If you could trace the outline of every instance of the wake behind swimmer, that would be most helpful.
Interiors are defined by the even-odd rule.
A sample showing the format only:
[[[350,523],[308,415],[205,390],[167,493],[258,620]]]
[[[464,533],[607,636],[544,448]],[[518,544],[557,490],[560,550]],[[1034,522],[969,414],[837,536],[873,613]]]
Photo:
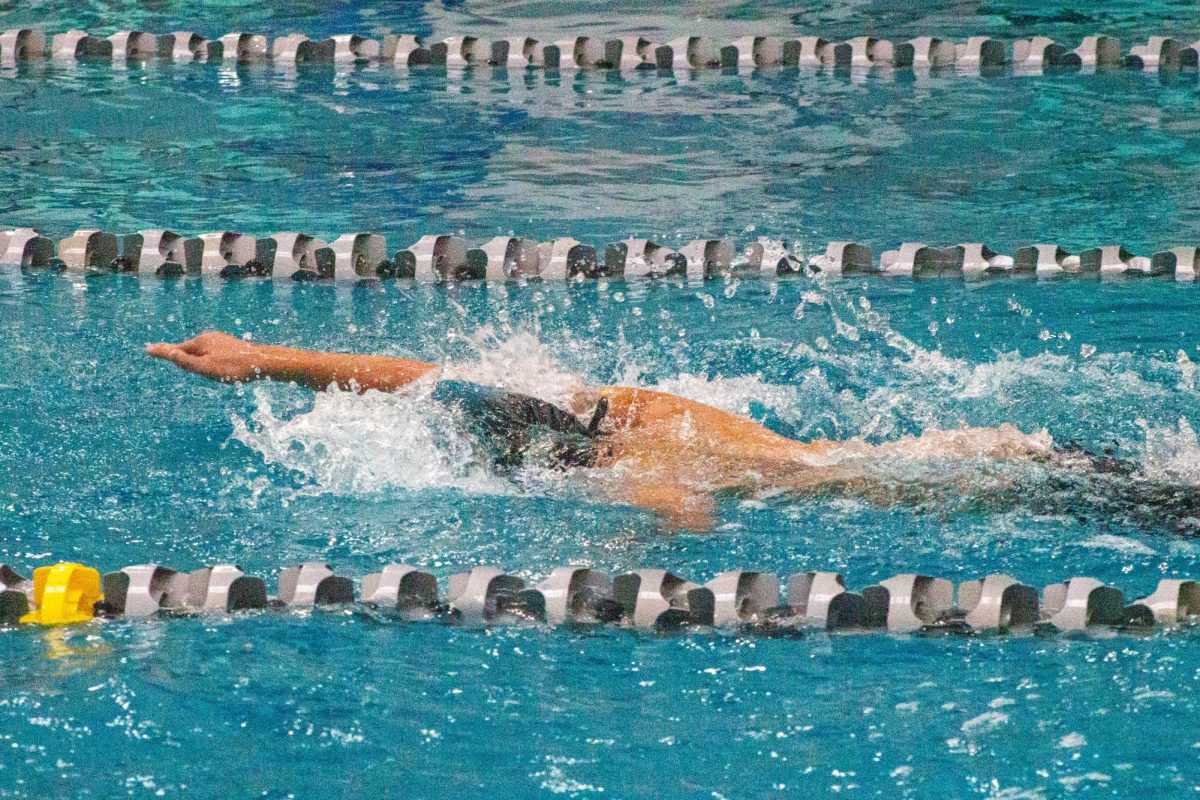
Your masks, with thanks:
[[[1036,464],[1057,476],[1052,483],[1063,491],[1079,483],[1079,476],[1105,473],[1104,463],[1076,450],[1057,448],[1047,433],[1024,434],[1012,425],[932,431],[874,445],[860,439],[800,441],[779,435],[753,420],[666,392],[623,386],[584,387],[572,392],[562,407],[522,394],[445,377],[434,363],[402,358],[310,351],[248,342],[223,333],[207,332],[183,343],[150,345],[148,353],[196,374],[221,382],[286,381],[319,391],[333,385],[350,392],[396,392],[419,382],[434,382],[433,397],[457,410],[495,468],[502,471],[531,465],[558,471],[584,467],[610,471],[617,479],[596,483],[603,500],[633,504],[660,514],[674,527],[701,530],[712,528],[716,494],[849,494],[880,503],[922,503],[945,489],[1003,501],[1006,494],[1022,497],[1021,488],[999,490],[987,481],[977,493],[979,464]],[[953,466],[935,475],[899,476],[888,466],[912,461],[932,461]],[[1142,485],[1135,490],[1116,493],[1129,508],[1164,495]]]

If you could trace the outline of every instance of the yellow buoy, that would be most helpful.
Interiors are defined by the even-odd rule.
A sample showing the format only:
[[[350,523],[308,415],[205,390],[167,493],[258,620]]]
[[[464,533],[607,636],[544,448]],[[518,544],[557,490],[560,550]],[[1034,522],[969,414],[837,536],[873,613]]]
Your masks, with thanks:
[[[19,622],[47,625],[71,624],[88,621],[94,617],[94,605],[103,599],[99,574],[97,570],[75,563],[61,563],[53,566],[37,568],[33,576],[33,587],[35,610],[21,617]]]

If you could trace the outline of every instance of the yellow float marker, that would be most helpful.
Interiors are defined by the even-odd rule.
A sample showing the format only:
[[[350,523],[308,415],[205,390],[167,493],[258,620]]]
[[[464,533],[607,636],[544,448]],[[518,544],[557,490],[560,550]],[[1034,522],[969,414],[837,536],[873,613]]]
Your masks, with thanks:
[[[94,617],[94,605],[102,599],[100,577],[97,570],[75,563],[62,563],[52,566],[39,568],[34,571],[33,582],[35,610],[21,617],[19,622],[47,625],[72,624],[88,621]]]

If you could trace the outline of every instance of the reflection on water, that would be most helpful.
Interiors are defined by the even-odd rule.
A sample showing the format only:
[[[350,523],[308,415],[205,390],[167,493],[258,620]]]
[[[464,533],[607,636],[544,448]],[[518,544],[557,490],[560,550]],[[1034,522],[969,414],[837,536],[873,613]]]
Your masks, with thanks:
[[[783,239],[812,254],[832,240],[858,239],[881,251],[904,241],[985,241],[1000,250],[1050,240],[1073,250],[1117,241],[1142,254],[1189,241],[1200,222],[1191,194],[1200,159],[1192,113],[1195,74],[1167,82],[1133,71],[1027,78],[877,72],[866,76],[805,71],[694,75],[590,73],[456,74],[438,70],[358,71],[338,76],[321,66],[284,74],[268,66],[223,69],[210,65],[156,64],[115,73],[107,65],[83,64],[73,71],[33,64],[0,85],[0,130],[10,143],[0,157],[17,190],[0,210],[3,226],[33,225],[61,238],[86,223],[121,231],[166,227],[192,233],[234,228],[264,235],[280,230],[305,230],[328,238],[347,231],[378,230],[396,250],[431,232],[461,232],[474,242],[512,232],[536,238],[570,235],[596,245],[642,234],[675,246],[700,236]]]

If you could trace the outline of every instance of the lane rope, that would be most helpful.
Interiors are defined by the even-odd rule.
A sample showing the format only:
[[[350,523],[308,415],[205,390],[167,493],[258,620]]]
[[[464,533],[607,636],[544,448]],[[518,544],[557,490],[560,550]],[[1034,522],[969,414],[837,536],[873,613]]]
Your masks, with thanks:
[[[449,68],[486,67],[563,70],[591,69],[687,71],[717,69],[827,68],[838,69],[953,69],[970,74],[1009,71],[1018,74],[1123,68],[1154,72],[1174,72],[1198,67],[1200,42],[1155,35],[1125,51],[1118,37],[1101,34],[1087,36],[1073,48],[1041,35],[1009,42],[985,36],[968,37],[963,43],[926,35],[902,42],[862,35],[842,42],[817,36],[779,37],[750,35],[723,42],[701,36],[684,36],[661,42],[638,34],[608,39],[578,36],[545,43],[528,36],[487,37],[460,35],[429,42],[411,34],[388,34],[378,38],[345,33],[316,41],[298,32],[271,38],[258,33],[232,32],[210,40],[190,30],[159,34],[127,29],[103,38],[78,30],[48,35],[38,28],[13,28],[0,35],[0,67],[14,67],[18,62],[47,59],[66,64],[87,59],[123,65],[156,59],[226,64],[269,63],[288,69],[300,64],[387,65],[402,69],[435,64]]]
[[[1000,255],[981,242],[941,247],[908,242],[875,258],[869,246],[853,242],[832,242],[820,253],[806,258],[801,247],[763,237],[739,246],[731,239],[697,239],[676,250],[648,239],[630,238],[598,248],[567,236],[544,242],[500,235],[474,247],[456,235],[426,235],[407,247],[391,253],[383,236],[373,233],[346,233],[329,242],[312,234],[286,232],[260,237],[236,231],[217,231],[190,237],[168,230],[148,230],[122,235],[86,228],[57,242],[30,228],[0,230],[0,265],[88,273],[119,272],[151,277],[271,278],[284,281],[410,279],[421,282],[460,281],[558,280],[679,276],[699,280],[742,274],[777,274],[914,276],[953,274],[981,277],[1028,274],[1043,277],[1069,275],[1160,277],[1192,282],[1200,271],[1200,247],[1179,245],[1146,256],[1136,255],[1118,245],[1106,245],[1072,253],[1052,243],[1020,247],[1011,255]]]
[[[390,564],[356,583],[325,564],[314,561],[279,571],[275,596],[268,596],[266,581],[230,564],[211,565],[188,573],[155,564],[132,565],[108,574],[78,563],[63,563],[36,568],[31,581],[7,565],[0,565],[0,625],[64,625],[108,617],[146,618],[161,615],[194,615],[359,606],[404,619],[472,626],[519,624],[613,625],[642,630],[689,628],[735,628],[766,633],[813,630],[947,631],[961,633],[1031,630],[1067,632],[1099,628],[1144,630],[1200,623],[1200,583],[1185,579],[1161,579],[1152,595],[1127,603],[1122,591],[1090,577],[1073,577],[1038,590],[1002,573],[955,584],[943,578],[909,573],[896,575],[857,592],[849,591],[840,573],[803,571],[786,577],[784,600],[777,575],[754,571],[724,571],[702,585],[661,569],[642,569],[614,576],[583,566],[561,566],[534,584],[494,566],[481,566],[449,576],[442,596],[435,575],[404,564]]]

